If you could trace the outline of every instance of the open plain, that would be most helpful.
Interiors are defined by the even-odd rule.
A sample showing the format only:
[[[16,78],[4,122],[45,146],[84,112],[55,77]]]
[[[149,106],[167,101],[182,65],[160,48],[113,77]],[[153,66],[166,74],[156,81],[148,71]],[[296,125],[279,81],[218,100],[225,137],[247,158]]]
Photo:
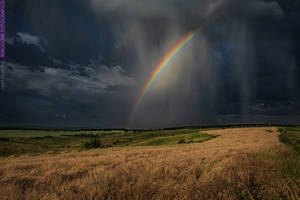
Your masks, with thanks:
[[[277,127],[253,127],[251,128],[240,128],[209,130],[202,132],[219,137],[200,143],[181,144],[162,146],[149,146],[119,147],[95,149],[80,151],[63,152],[56,154],[49,154],[12,156],[0,158],[0,199],[118,199],[300,199],[300,163],[299,154],[290,147],[280,142],[278,138],[279,132]]]

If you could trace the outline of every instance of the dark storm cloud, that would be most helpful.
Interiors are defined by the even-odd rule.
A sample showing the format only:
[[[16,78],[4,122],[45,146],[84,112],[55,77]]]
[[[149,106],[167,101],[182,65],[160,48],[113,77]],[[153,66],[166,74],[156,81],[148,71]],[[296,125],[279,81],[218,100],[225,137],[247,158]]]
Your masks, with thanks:
[[[122,121],[112,111],[115,109],[123,110],[120,103],[116,104],[116,99],[121,100],[125,95],[122,91],[117,94],[107,89],[110,87],[128,87],[134,83],[133,79],[124,75],[124,71],[121,66],[108,67],[104,65],[99,64],[97,60],[91,60],[87,66],[72,65],[70,70],[51,68],[44,66],[42,71],[28,69],[28,67],[13,63],[4,62],[6,81],[6,90],[1,92],[1,107],[0,111],[1,115],[2,127],[6,123],[24,123],[38,125],[44,125],[54,126],[57,122],[59,126],[76,125],[74,126],[94,125],[96,120],[107,125],[119,126]],[[49,121],[45,124],[45,120],[54,120],[53,123]],[[81,69],[85,70],[85,75],[82,75]],[[73,120],[76,124],[71,124]]]
[[[29,89],[35,90],[46,96],[58,95],[61,96],[68,96],[68,91],[80,91],[88,93],[98,93],[107,92],[106,89],[111,86],[122,86],[131,85],[134,83],[133,79],[124,75],[124,69],[120,66],[116,66],[108,67],[104,65],[98,63],[94,60],[91,60],[89,64],[85,66],[75,65],[70,64],[70,69],[66,70],[64,69],[52,68],[44,66],[42,71],[35,71],[31,70],[24,66],[12,63],[4,63],[3,65],[6,69],[6,75],[11,79],[12,83],[8,80],[8,84],[13,84],[13,80],[23,80],[26,84]]]
[[[69,1],[54,0],[50,1],[44,1],[34,0],[30,1],[12,0],[7,3],[7,18],[9,25],[7,29],[9,35],[13,35],[19,31],[31,33],[38,36],[47,42],[48,46],[47,45],[48,54],[61,60],[67,61],[71,60],[77,62],[84,63],[88,62],[91,57],[96,57],[100,51],[102,55],[108,55],[113,43],[112,40],[110,31],[107,27],[107,24],[95,21],[86,7],[84,1],[75,0]]]
[[[141,103],[131,127],[149,128],[182,125],[191,125],[213,123],[245,123],[258,122],[263,123],[269,118],[275,122],[291,122],[300,115],[299,42],[299,24],[295,23],[300,18],[296,11],[299,6],[296,1],[294,9],[290,9],[289,3],[259,0],[252,1],[206,0],[192,0],[187,2],[180,0],[153,0],[149,1],[129,0],[81,0],[65,1],[61,0],[45,1],[34,0],[30,1],[10,0],[7,7],[8,22],[6,74],[6,89],[0,93],[1,103],[0,115],[1,125],[10,124],[14,125],[73,126],[124,127],[136,97],[155,67],[166,53],[186,34],[202,25],[208,16],[217,16],[216,20],[209,23],[169,64],[153,85]]]

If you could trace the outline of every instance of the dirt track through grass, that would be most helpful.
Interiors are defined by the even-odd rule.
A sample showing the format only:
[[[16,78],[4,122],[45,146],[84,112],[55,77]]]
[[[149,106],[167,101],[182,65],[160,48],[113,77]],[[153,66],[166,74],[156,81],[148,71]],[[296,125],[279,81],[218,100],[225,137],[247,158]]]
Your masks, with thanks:
[[[270,199],[297,199],[299,194],[298,180],[282,179],[278,174],[274,165],[275,160],[255,158],[255,153],[266,152],[271,155],[275,155],[279,151],[288,152],[287,148],[276,138],[279,133],[275,127],[261,128],[241,128],[205,131],[207,133],[221,136],[206,142],[200,143],[159,147],[138,147],[99,149],[55,155],[25,156],[4,158],[0,158],[0,193],[3,199],[53,199],[216,199],[237,199],[244,198],[249,199],[253,198]]]

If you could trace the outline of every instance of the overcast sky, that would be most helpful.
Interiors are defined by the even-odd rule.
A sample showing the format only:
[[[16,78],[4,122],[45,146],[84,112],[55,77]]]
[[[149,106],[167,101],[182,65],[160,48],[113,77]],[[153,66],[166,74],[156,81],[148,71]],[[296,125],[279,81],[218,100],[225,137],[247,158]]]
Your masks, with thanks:
[[[146,1],[134,0],[8,0],[6,8],[7,21],[6,28],[6,58],[2,64],[6,84],[0,92],[0,126],[39,127],[79,127],[102,128],[157,128],[175,126],[236,123],[282,123],[287,124],[300,123],[300,13],[299,0],[289,1],[253,0],[249,1],[231,0],[150,0]],[[201,32],[180,51],[168,64],[145,95],[130,122],[129,118],[138,96],[155,68],[169,51],[190,32],[201,27]],[[202,25],[211,16],[216,18]]]

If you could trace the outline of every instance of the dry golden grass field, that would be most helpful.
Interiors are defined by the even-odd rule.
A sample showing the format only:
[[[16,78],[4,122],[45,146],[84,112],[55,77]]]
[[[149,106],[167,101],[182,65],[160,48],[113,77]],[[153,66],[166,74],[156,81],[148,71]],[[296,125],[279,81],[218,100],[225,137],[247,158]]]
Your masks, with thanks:
[[[205,131],[206,133],[220,136],[205,142],[170,146],[142,147],[120,147],[101,149],[95,149],[86,151],[34,156],[26,155],[15,157],[0,158],[0,199],[28,199],[32,200],[41,199],[125,199],[133,200],[138,199],[247,199],[300,199],[299,161],[298,156],[293,150],[278,140],[278,128],[262,127],[260,128],[240,128]]]

